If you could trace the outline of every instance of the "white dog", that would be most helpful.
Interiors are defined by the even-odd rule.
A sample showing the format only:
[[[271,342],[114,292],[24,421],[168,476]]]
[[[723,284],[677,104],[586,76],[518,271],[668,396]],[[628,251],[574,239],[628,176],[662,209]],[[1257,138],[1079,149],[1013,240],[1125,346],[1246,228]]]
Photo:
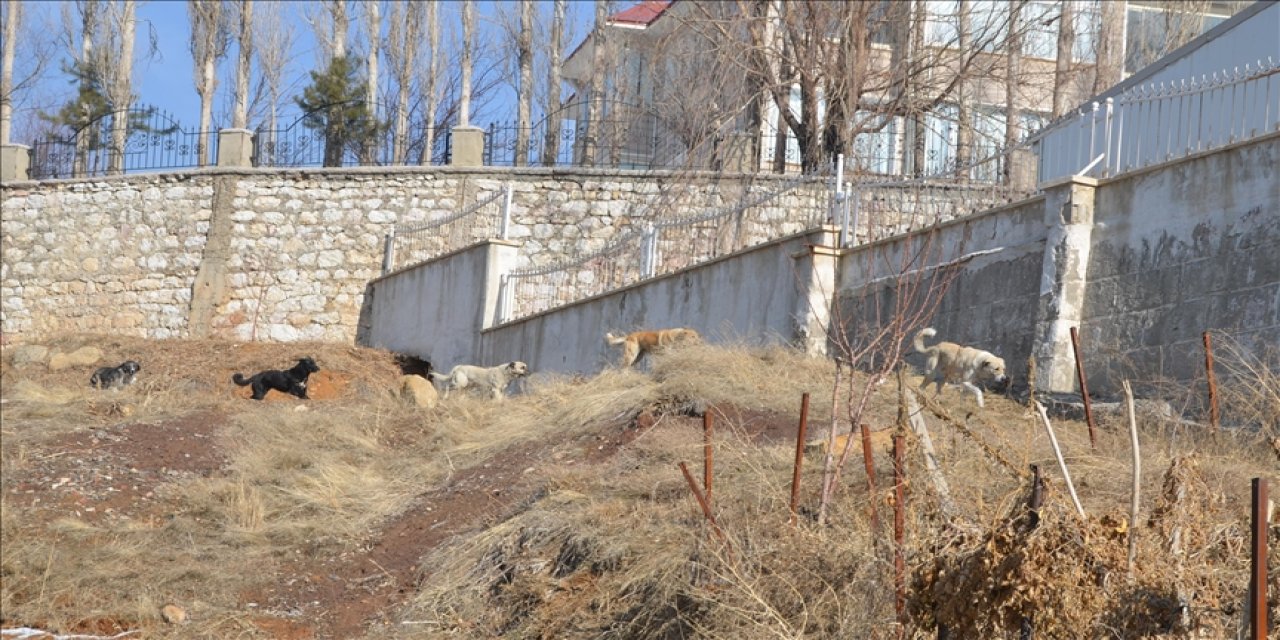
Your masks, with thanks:
[[[513,361],[505,364],[492,367],[483,367],[471,365],[456,365],[446,377],[431,373],[432,380],[440,380],[446,398],[451,390],[473,388],[482,390],[487,389],[495,400],[501,400],[505,389],[512,380],[528,374],[528,365],[520,361]]]
[[[913,342],[915,350],[928,356],[925,375],[920,387],[925,388],[932,380],[937,382],[937,394],[941,392],[944,381],[959,384],[974,394],[979,407],[984,407],[983,391],[976,385],[974,381],[990,381],[996,384],[1004,384],[1008,380],[1003,359],[989,352],[949,342],[942,342],[930,347],[924,346],[924,339],[936,335],[934,328],[924,328],[916,334]]]

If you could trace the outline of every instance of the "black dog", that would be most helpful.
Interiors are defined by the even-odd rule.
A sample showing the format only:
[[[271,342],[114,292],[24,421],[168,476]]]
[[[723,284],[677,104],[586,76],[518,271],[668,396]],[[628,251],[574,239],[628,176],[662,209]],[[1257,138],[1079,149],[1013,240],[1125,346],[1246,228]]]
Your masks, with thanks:
[[[133,383],[137,374],[141,368],[140,364],[135,361],[129,360],[115,367],[104,367],[97,369],[91,378],[90,383],[92,387],[102,389],[119,389]]]
[[[260,400],[266,395],[267,391],[272,389],[293,395],[302,399],[308,399],[307,392],[307,380],[309,375],[320,370],[316,363],[308,356],[300,359],[294,367],[286,371],[274,370],[263,371],[246,379],[239,373],[234,374],[232,378],[234,383],[240,386],[252,385],[252,399]]]

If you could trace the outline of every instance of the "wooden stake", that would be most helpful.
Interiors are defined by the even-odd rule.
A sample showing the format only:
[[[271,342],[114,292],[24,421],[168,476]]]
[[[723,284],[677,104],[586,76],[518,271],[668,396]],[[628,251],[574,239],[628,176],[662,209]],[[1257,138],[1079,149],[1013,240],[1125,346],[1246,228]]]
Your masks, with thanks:
[[[1129,580],[1133,581],[1133,566],[1136,555],[1136,537],[1140,498],[1140,487],[1141,463],[1133,395],[1130,383],[1126,378],[1122,383],[1127,409],[1131,439],[1133,464],[1132,475],[1131,502],[1130,516],[1128,530],[1128,550],[1127,567]]]
[[[898,434],[893,436],[894,450],[895,499],[894,532],[895,547],[894,558],[895,605],[897,617],[897,636],[900,640],[905,638],[906,617],[905,602],[905,566],[904,545],[905,523],[905,485],[904,456],[905,436]]]
[[[957,513],[955,505],[951,498],[948,484],[939,466],[928,429],[913,392],[905,393],[909,422],[920,441],[924,456],[927,470],[939,496],[940,509],[949,518],[955,517]]]
[[[1047,432],[1056,458],[1064,477],[1068,489],[1074,505],[1080,518],[1084,520],[1086,516],[1078,497],[1059,447],[1055,434],[1046,413],[1045,409],[1038,401],[1032,400],[1037,411]]]
[[[793,527],[797,521],[797,511],[800,481],[804,455],[804,447],[806,435],[810,396],[807,392],[802,395],[802,400],[796,445],[790,501],[790,523]]]
[[[1071,327],[1070,332],[1076,367],[1077,376],[1090,438],[1091,450],[1096,450],[1096,429],[1091,407],[1091,401],[1088,391],[1085,373],[1079,347],[1078,331],[1076,327]]]

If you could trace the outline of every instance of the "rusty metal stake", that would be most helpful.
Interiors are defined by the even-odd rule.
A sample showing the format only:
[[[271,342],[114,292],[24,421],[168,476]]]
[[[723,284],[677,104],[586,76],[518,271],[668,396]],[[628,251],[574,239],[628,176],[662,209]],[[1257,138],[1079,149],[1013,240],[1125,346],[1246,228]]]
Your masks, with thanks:
[[[874,531],[879,532],[880,528],[876,498],[875,470],[874,466],[871,433],[867,424],[861,424],[860,428],[865,470],[866,470],[871,521]]]
[[[717,521],[712,513],[709,505],[691,474],[688,470],[686,464],[683,461],[678,464],[684,476],[703,512],[705,517],[710,524],[713,532],[720,541],[725,544],[731,561],[733,557],[732,551],[727,538],[718,525]]]
[[[1080,352],[1077,326],[1069,328],[1073,349],[1077,376],[1084,408],[1092,450],[1096,450],[1096,429],[1091,407],[1091,401],[1088,391],[1086,377]]]
[[[1213,432],[1217,432],[1219,428],[1219,410],[1217,398],[1217,392],[1211,336],[1209,331],[1204,331],[1202,335],[1205,353],[1205,362],[1208,385],[1210,416],[1210,424]]]
[[[1268,602],[1267,593],[1268,479],[1260,478],[1252,478],[1252,551],[1251,555],[1252,567],[1249,593],[1250,597],[1252,640],[1264,640],[1268,635],[1267,622]]]
[[[709,506],[712,500],[713,455],[712,452],[712,431],[713,427],[711,414],[709,410],[705,410],[703,416],[704,440],[704,485],[705,496]]]
[[[801,473],[803,462],[810,396],[807,392],[802,395],[802,401],[796,445],[790,500],[790,523],[793,527],[797,521],[797,511]]]
[[[905,478],[903,457],[905,445],[904,435],[898,434],[893,436],[894,450],[895,500],[894,531],[895,548],[894,559],[895,609],[897,616],[897,637],[901,640],[905,637],[906,612],[905,607],[905,568],[904,545],[905,515]]]

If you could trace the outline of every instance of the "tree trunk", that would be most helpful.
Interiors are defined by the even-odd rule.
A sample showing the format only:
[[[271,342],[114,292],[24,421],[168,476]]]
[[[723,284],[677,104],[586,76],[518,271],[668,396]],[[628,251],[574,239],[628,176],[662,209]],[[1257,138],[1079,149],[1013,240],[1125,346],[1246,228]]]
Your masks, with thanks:
[[[595,0],[595,24],[593,32],[592,71],[590,80],[587,128],[583,151],[583,164],[588,167],[595,166],[604,104],[605,64],[605,49],[607,45],[607,36],[608,0]]]
[[[12,102],[13,86],[13,67],[16,48],[16,41],[21,12],[22,4],[18,2],[5,3],[6,11],[4,15],[3,34],[3,56],[0,65],[0,144],[8,145],[11,141]]]
[[[236,99],[232,122],[232,127],[242,129],[248,128],[248,101],[251,61],[253,53],[252,16],[253,0],[241,0],[240,7],[238,44],[239,53],[236,75]]]
[[[462,8],[463,38],[461,69],[460,109],[459,115],[460,125],[464,127],[470,126],[470,116],[472,73],[472,64],[475,12],[473,0],[463,0]]]
[[[135,26],[136,0],[122,0],[117,12],[120,48],[117,56],[114,76],[108,91],[109,97],[116,114],[112,120],[112,144],[108,170],[113,174],[122,174],[124,170],[124,153],[128,132],[128,112],[133,100],[131,80]]]
[[[196,147],[197,165],[203,167],[211,163],[210,148],[212,105],[217,86],[216,62],[220,55],[223,19],[222,14],[223,4],[218,0],[192,0],[187,4],[190,20],[190,48],[194,65],[194,78],[195,88],[200,100],[200,115]]]
[[[392,65],[397,85],[397,97],[395,109],[392,157],[394,164],[401,165],[406,164],[408,154],[409,136],[408,126],[413,70],[419,56],[419,48],[423,11],[426,6],[422,3],[393,3],[389,27],[389,61]]]
[[[528,157],[533,95],[533,51],[532,47],[533,27],[533,0],[520,0],[520,32],[518,38],[519,88],[516,143],[514,162],[515,166],[524,166],[528,164]]]
[[[1097,40],[1095,75],[1092,93],[1096,95],[1119,83],[1123,78],[1124,36],[1127,3],[1121,0],[1105,0],[1101,2],[1100,23]]]
[[[912,117],[912,148],[913,168],[912,175],[919,177],[927,173],[926,140],[927,114],[923,105],[926,102],[921,94],[920,81],[914,80],[908,83],[908,103],[913,105],[910,112]],[[924,0],[916,0],[910,19],[910,58],[909,67],[916,69],[923,68],[923,64],[926,11]]]
[[[369,50],[367,54],[366,63],[367,76],[366,81],[366,107],[371,118],[375,116],[376,112],[379,67],[379,51],[381,34],[380,7],[380,0],[366,0],[366,24],[369,40]]]
[[[543,155],[543,165],[548,166],[555,166],[559,154],[561,126],[561,74],[563,59],[563,33],[567,8],[567,0],[555,0],[554,4],[550,43],[548,50],[549,64],[546,104],[545,133]]]
[[[100,71],[96,67],[94,56],[94,35],[98,28],[98,0],[89,0],[79,4],[81,12],[81,46],[80,57],[81,73],[92,74],[101,79]],[[88,168],[88,156],[91,140],[95,133],[82,128],[76,132],[75,143],[76,150],[72,168],[72,176],[84,176]],[[83,84],[92,80],[81,76],[79,82]]]
[[[1057,55],[1055,63],[1055,74],[1052,113],[1053,118],[1063,115],[1070,107],[1072,101],[1069,101],[1073,53],[1075,43],[1074,16],[1073,2],[1062,2],[1057,41]]]
[[[332,15],[332,29],[333,57],[338,58],[346,56],[346,38],[349,27],[349,19],[346,7],[346,0],[330,0],[329,9]]]
[[[424,93],[426,94],[425,119],[426,127],[424,142],[425,146],[422,160],[423,164],[432,165],[437,112],[438,108],[437,83],[441,53],[439,49],[440,37],[438,3],[428,3],[428,36],[430,51],[430,58]]]
[[[1006,152],[1021,138],[1021,128],[1019,101],[1021,86],[1022,36],[1021,38],[1023,0],[1017,0],[1009,5],[1009,35],[1006,46],[1005,112],[1006,128],[1003,145]],[[1014,174],[1019,169],[1012,166],[1012,156],[1006,153],[1002,162],[1004,170],[1004,181],[1007,186],[1011,186],[1015,183]]]
[[[955,157],[956,177],[961,179],[968,178],[971,160],[972,132],[972,116],[970,100],[970,89],[967,76],[961,77],[957,85],[957,143]],[[961,52],[966,52],[971,44],[971,6],[969,0],[960,0],[958,6],[958,22],[957,35],[958,47]]]

